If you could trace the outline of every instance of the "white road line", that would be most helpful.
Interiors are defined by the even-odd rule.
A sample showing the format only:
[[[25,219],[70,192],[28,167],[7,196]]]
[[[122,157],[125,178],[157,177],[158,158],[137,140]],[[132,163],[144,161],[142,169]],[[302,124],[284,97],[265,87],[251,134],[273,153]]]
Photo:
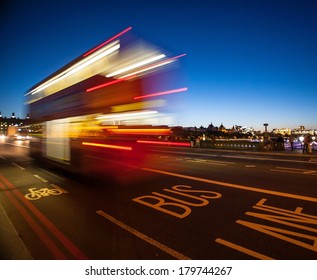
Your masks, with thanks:
[[[9,145],[17,147],[28,148],[28,149],[31,147],[24,145],[19,145],[11,143],[6,143],[4,144]]]
[[[48,181],[44,178],[38,175],[33,175],[34,177],[42,181],[43,182],[47,183]]]
[[[0,156],[1,159],[5,160],[6,158],[4,156]]]
[[[310,172],[317,172],[317,170],[313,170],[303,169],[296,168],[282,167],[276,167],[277,169],[288,170],[295,171]]]
[[[258,157],[254,156],[233,155],[224,155],[204,153],[205,154],[200,153],[186,152],[172,151],[168,151],[168,153],[173,154],[196,155],[194,156],[197,156],[202,155],[206,157],[214,157],[229,158],[233,158],[249,160],[269,161],[286,162],[298,163],[311,164],[317,164],[317,159],[312,158],[308,161],[288,159],[281,159],[269,157],[262,157],[260,154]],[[163,152],[160,150],[152,150],[158,152]]]
[[[17,167],[22,170],[26,169],[25,168],[13,162],[11,162],[11,164]]]
[[[182,254],[151,238],[147,236],[133,228],[127,225],[113,217],[101,210],[97,210],[96,213],[107,219],[109,221],[115,224],[125,230],[136,236],[141,239],[155,247],[179,260],[189,260],[191,259]]]
[[[228,164],[220,162],[213,161],[209,161],[193,160],[187,160],[187,162],[196,163],[205,164],[214,165],[227,166]]]
[[[172,176],[187,179],[206,183],[211,184],[238,189],[243,190],[273,195],[283,197],[314,202],[317,202],[317,198],[288,193],[259,188],[241,185],[229,183],[218,181],[192,176],[181,174],[166,171],[147,168],[140,168],[143,170],[156,173]]]
[[[309,175],[317,176],[317,170],[311,170],[303,169],[293,168],[281,167],[277,167],[274,169],[270,169],[270,171],[275,172],[280,172],[296,174]]]

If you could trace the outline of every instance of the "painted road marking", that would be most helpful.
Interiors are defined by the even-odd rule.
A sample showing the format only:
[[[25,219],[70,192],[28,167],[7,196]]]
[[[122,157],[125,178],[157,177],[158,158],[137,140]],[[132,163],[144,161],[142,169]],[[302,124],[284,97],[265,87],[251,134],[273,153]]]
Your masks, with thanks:
[[[177,161],[181,161],[195,163],[208,164],[213,165],[217,165],[226,166],[231,164],[232,165],[236,164],[234,162],[220,161],[205,159],[196,158],[186,157],[182,157],[180,158],[178,157],[174,159]]]
[[[28,193],[24,196],[24,197],[29,200],[37,200],[43,197],[46,197],[52,195],[59,195],[64,193],[63,190],[55,188],[51,189],[45,188],[43,188],[36,190],[36,188],[31,188],[27,190],[30,192]]]
[[[155,247],[179,260],[191,260],[188,257],[178,252],[159,242],[151,238],[146,235],[127,225],[113,217],[101,210],[97,210],[96,213],[107,219],[109,221],[115,224],[125,230],[136,236],[141,239]]]
[[[26,169],[25,168],[21,166],[14,162],[11,162],[11,164],[17,167],[22,170]]]
[[[257,166],[255,165],[247,165],[244,167],[249,168],[255,168]]]
[[[260,157],[251,156],[253,157],[248,156],[222,155],[205,153],[203,154],[200,155],[202,155],[208,157],[212,157],[231,158],[243,159],[252,160],[273,161],[286,162],[310,164],[316,164],[317,162],[317,158],[316,160],[313,158],[308,161],[302,160],[285,159],[281,159],[269,157],[265,157],[259,156]],[[188,152],[168,151],[168,153],[180,154],[193,155],[199,155],[201,154],[199,153]],[[159,150],[155,150],[153,151],[162,152]]]
[[[314,202],[317,202],[317,198],[299,195],[270,190],[253,187],[235,184],[217,181],[203,178],[197,177],[181,174],[159,170],[147,168],[140,168],[143,170],[156,173],[182,178],[197,181],[206,183],[211,184],[238,189],[243,190],[255,192],[268,194],[283,197]]]
[[[226,164],[214,162],[209,161],[211,162],[203,162],[199,160],[189,160],[186,162],[196,163],[200,163],[213,165],[226,166],[228,165]]]
[[[244,247],[233,243],[220,238],[217,238],[215,241],[218,243],[223,245],[241,252],[256,258],[258,259],[265,260],[274,260],[274,259],[265,255],[252,250],[248,249]]]
[[[277,172],[291,173],[296,174],[312,175],[316,176],[317,174],[317,170],[311,170],[295,168],[281,167],[277,167],[273,169],[270,169],[270,171]]]
[[[207,190],[192,189],[192,187],[187,185],[176,185],[169,189],[162,189],[165,193],[151,192],[151,194],[138,197],[132,199],[133,201],[170,215],[179,218],[184,218],[188,216],[192,211],[191,207],[201,207],[209,205],[209,200],[214,199],[219,199],[222,195],[218,192]],[[168,195],[166,195],[167,191]]]
[[[2,175],[0,173],[0,188],[4,190],[12,189],[12,192],[4,192],[13,205],[28,224],[34,232],[43,243],[46,248],[51,252],[55,259],[67,259],[66,255],[62,251],[53,240],[50,235],[53,235],[64,247],[71,255],[77,259],[88,259],[86,255],[67,238],[50,220],[29,201],[25,199],[22,193],[10,182]],[[38,220],[37,222],[30,214],[31,211]],[[49,234],[42,229],[43,225],[49,232]]]
[[[0,156],[1,159],[5,160],[6,158],[4,156]]]
[[[44,178],[38,175],[33,175],[34,177],[45,183],[49,182]]]

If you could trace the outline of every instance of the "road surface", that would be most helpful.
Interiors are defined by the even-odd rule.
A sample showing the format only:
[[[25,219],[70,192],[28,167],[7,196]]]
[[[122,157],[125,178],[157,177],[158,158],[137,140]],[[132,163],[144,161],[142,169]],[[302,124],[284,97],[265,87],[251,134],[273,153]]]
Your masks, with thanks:
[[[25,249],[33,259],[151,259],[221,259],[317,259],[317,165],[316,154],[309,156],[275,153],[252,153],[169,147],[160,148],[152,147],[142,167],[121,168],[119,177],[112,178],[105,173],[103,178],[86,179],[35,163],[28,155],[28,142],[16,142],[10,143],[0,142],[0,202],[4,211]],[[24,254],[11,250],[8,242],[2,258],[26,258]],[[12,232],[8,239],[15,237]]]

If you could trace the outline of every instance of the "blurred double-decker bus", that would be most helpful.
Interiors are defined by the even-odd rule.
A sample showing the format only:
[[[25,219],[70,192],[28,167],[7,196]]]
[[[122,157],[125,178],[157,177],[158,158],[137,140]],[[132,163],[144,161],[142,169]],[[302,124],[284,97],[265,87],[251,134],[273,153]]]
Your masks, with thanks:
[[[110,171],[117,165],[136,165],[141,163],[146,151],[146,143],[164,142],[170,135],[170,129],[168,125],[171,117],[168,113],[168,99],[172,95],[186,91],[185,87],[173,86],[174,75],[176,62],[183,55],[169,56],[160,49],[144,41],[130,37],[131,26],[101,44],[91,49],[29,89],[26,95],[26,101],[30,117],[33,123],[31,132],[30,155],[34,158],[56,164],[72,171],[88,174]]]

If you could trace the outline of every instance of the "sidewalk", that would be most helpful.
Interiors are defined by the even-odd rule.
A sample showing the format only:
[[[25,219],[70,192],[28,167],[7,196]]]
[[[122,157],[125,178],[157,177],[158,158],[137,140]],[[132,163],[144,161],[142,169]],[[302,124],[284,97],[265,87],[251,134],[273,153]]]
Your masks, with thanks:
[[[5,211],[0,204],[0,260],[31,260],[32,257],[15,229]]]

